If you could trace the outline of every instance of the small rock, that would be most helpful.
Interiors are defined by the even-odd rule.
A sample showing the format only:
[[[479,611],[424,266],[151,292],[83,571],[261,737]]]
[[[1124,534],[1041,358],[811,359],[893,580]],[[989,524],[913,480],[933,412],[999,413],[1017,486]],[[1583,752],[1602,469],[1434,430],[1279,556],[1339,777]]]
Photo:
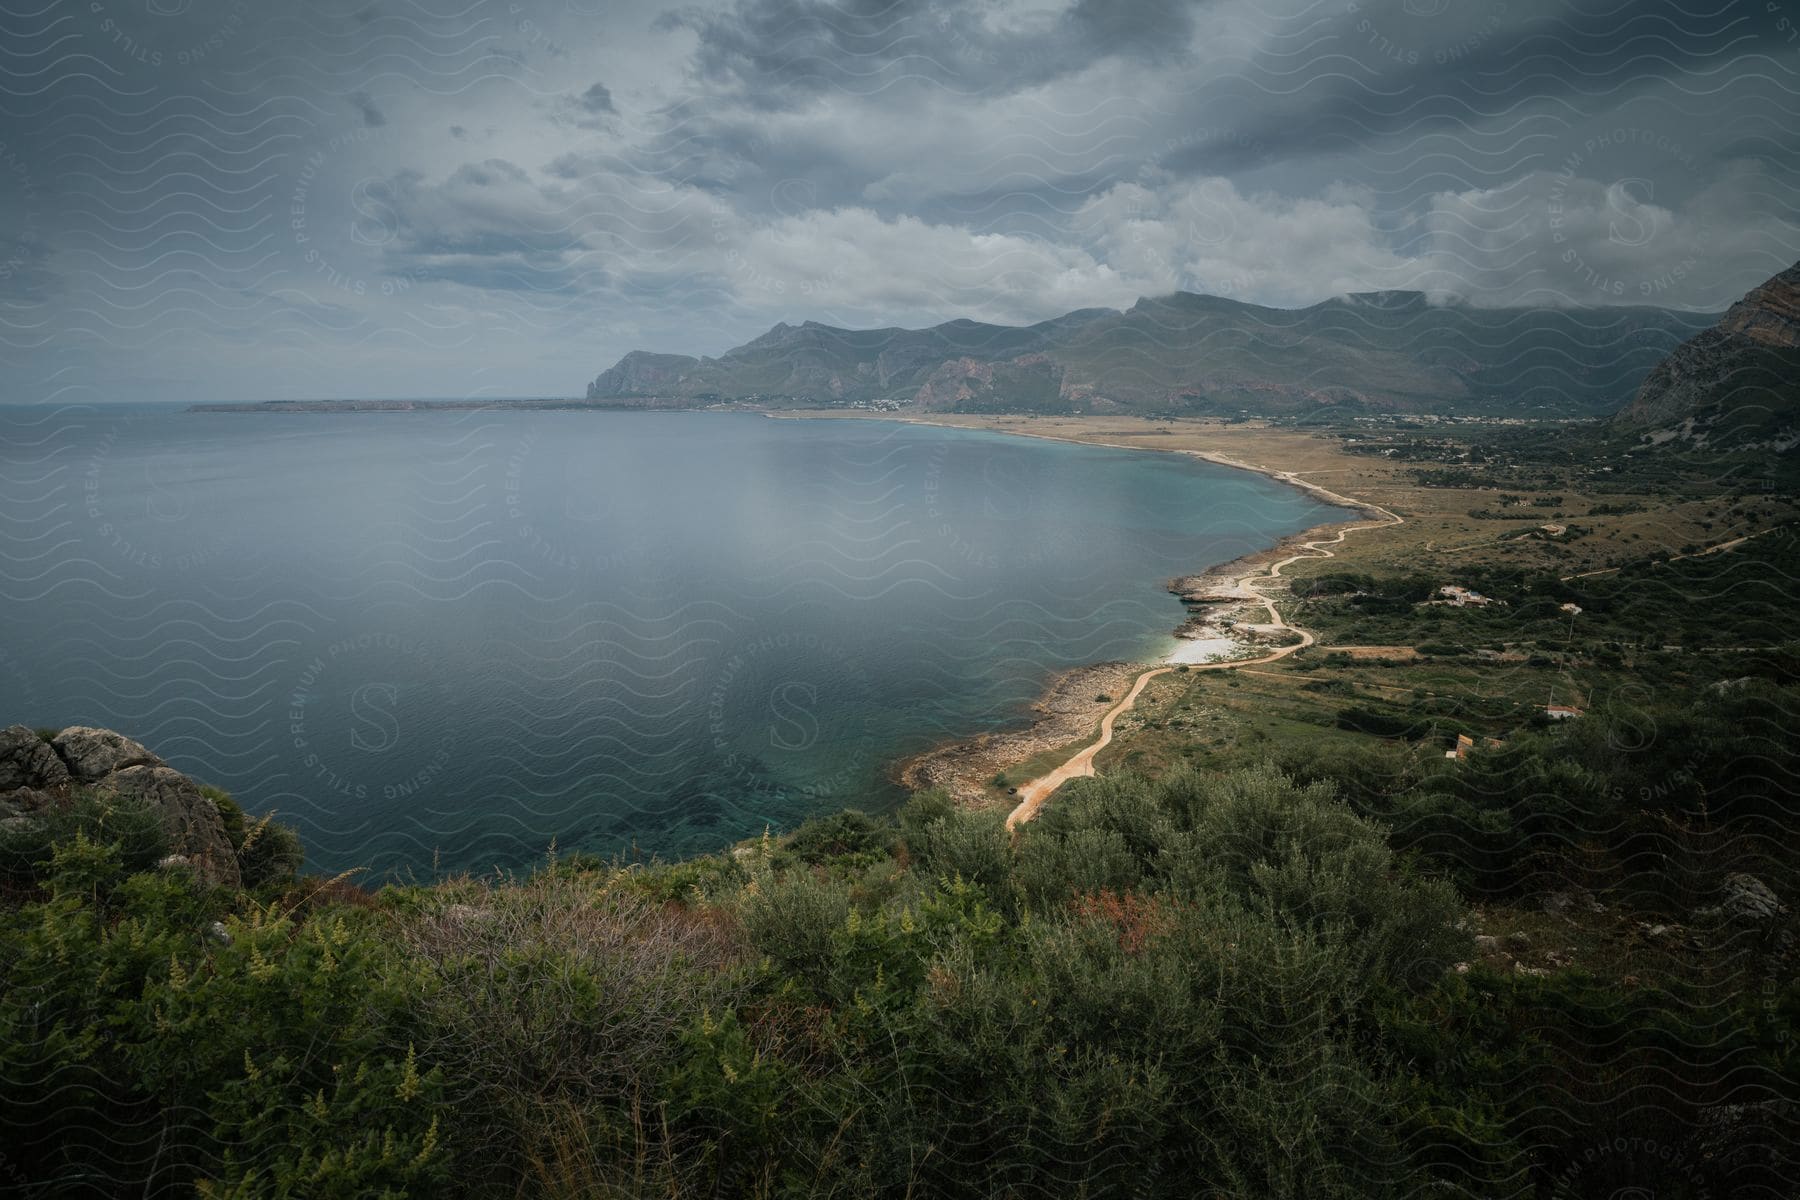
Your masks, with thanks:
[[[50,743],[77,783],[94,783],[121,769],[140,766],[163,767],[167,764],[139,743],[111,730],[80,726],[63,729]]]
[[[54,750],[31,729],[21,724],[0,729],[0,794],[29,788],[33,793],[65,791],[70,782],[69,772]]]
[[[1477,935],[1474,939],[1475,946],[1478,951],[1484,953],[1493,953],[1498,951],[1501,943],[1497,937],[1490,935]]]
[[[1545,911],[1558,914],[1566,914],[1572,911],[1582,911],[1596,913],[1604,912],[1605,908],[1586,890],[1578,888],[1548,892],[1544,894],[1540,902]]]
[[[1467,962],[1459,962],[1453,965],[1453,970],[1458,974],[1467,974],[1471,969],[1471,964]]]
[[[1733,873],[1726,876],[1721,888],[1721,900],[1719,904],[1695,911],[1696,916],[1711,920],[1723,919],[1748,924],[1758,924],[1773,921],[1788,914],[1788,909],[1762,881],[1746,873]]]
[[[1724,898],[1720,906],[1728,916],[1749,921],[1770,921],[1786,915],[1788,910],[1769,887],[1754,876],[1744,873],[1734,873],[1727,876],[1724,883]]]
[[[1531,947],[1531,940],[1528,935],[1522,932],[1512,932],[1503,937],[1501,943],[1503,948],[1515,954],[1523,953]]]
[[[214,920],[209,927],[209,934],[216,940],[225,945],[230,945],[233,940],[222,921]]]
[[[1547,976],[1551,973],[1548,969],[1528,966],[1521,962],[1514,961],[1514,973],[1542,977]]]
[[[31,788],[20,788],[15,790],[0,793],[0,818],[16,818],[33,817],[58,802],[58,797],[49,792]]]
[[[1645,930],[1646,936],[1653,938],[1660,938],[1666,936],[1670,931],[1671,927],[1665,924],[1656,924],[1648,926]]]

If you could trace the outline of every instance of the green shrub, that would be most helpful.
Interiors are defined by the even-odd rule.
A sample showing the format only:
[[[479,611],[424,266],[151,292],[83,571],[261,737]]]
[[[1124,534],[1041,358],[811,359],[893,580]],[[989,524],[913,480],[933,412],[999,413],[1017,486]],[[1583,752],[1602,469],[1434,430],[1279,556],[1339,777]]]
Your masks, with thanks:
[[[885,856],[893,845],[894,829],[890,824],[853,808],[807,821],[788,838],[787,847],[801,862],[815,865],[838,859],[850,859],[859,864],[865,865]]]
[[[1077,894],[1104,890],[1123,891],[1136,887],[1143,875],[1139,862],[1121,832],[1108,828],[1079,828],[1063,834],[1028,828],[1020,840],[1016,877],[1028,901],[1035,907],[1050,907]]]
[[[671,863],[655,862],[611,877],[624,880],[650,898],[666,902],[723,902],[735,895],[750,877],[735,855],[728,853],[700,857]]]
[[[201,795],[212,802],[220,814],[228,840],[234,849],[240,848],[247,831],[246,819],[243,810],[227,792],[215,786],[202,784],[198,787]]]
[[[926,830],[930,825],[952,813],[956,806],[950,796],[942,790],[931,789],[914,793],[900,809],[897,818],[901,839],[911,852],[916,853],[923,849]]]
[[[835,957],[833,939],[845,926],[851,911],[850,885],[840,880],[823,878],[805,869],[759,875],[747,890],[741,909],[741,918],[752,947],[772,960],[778,969],[820,986],[827,976]]]
[[[35,816],[0,825],[0,875],[13,882],[29,884],[42,879],[57,845],[71,841],[79,835],[96,844],[116,846],[123,873],[149,869],[169,853],[169,840],[159,814],[144,802],[116,797],[101,799],[84,789],[66,803],[53,804]]]
[[[298,834],[290,827],[266,818],[250,828],[239,847],[238,860],[244,888],[253,891],[275,888],[285,888],[293,883],[304,863],[304,848]]]
[[[1007,895],[1013,854],[1004,824],[1005,812],[996,809],[981,811],[958,810],[935,821],[926,828],[923,845],[918,849],[917,866],[927,874],[942,878],[960,878],[984,888],[992,899],[999,900]]]
[[[622,874],[606,881],[543,875],[524,883],[459,888],[460,903],[436,905],[399,922],[413,989],[415,1035],[432,1063],[460,1084],[454,1114],[446,1118],[445,1137],[461,1151],[470,1180],[508,1195],[533,1162],[556,1158],[555,1135],[567,1131],[571,1113],[584,1113],[587,1132],[612,1138],[625,1128],[635,1105],[667,1090],[685,1061],[684,1043],[704,1013],[731,1007],[742,987],[735,965],[741,951],[735,931],[703,912],[654,900]]]
[[[448,1157],[439,1135],[442,1080],[408,1051],[409,978],[365,926],[326,912],[299,923],[261,909],[225,917],[223,940],[208,932],[216,901],[183,872],[126,873],[118,850],[93,844],[80,830],[57,850],[50,899],[8,914],[0,936],[7,969],[0,981],[0,1117],[11,1167],[49,1195],[85,1192],[104,1179],[107,1192],[242,1195],[426,1194],[447,1182]]]

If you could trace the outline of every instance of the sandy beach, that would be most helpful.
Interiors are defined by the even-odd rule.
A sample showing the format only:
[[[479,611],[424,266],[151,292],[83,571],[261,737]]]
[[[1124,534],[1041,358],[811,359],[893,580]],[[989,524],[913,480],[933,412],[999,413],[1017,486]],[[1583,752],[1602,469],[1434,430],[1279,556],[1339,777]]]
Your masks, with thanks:
[[[1252,648],[1249,643],[1229,637],[1179,639],[1176,647],[1163,658],[1163,662],[1170,665],[1211,663],[1249,654]]]

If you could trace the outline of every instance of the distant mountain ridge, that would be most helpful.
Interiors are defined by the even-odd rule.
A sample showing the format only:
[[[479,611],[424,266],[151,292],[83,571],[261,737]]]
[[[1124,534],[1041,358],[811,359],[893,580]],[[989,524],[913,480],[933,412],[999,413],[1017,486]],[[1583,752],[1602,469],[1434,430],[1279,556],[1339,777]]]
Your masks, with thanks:
[[[1800,445],[1800,263],[1757,286],[1726,312],[1717,324],[1680,345],[1651,372],[1616,423],[1625,428],[1640,431],[1647,440],[1692,445],[1715,450],[1766,449],[1789,451]]]
[[[1084,309],[1021,328],[958,319],[926,329],[847,330],[814,322],[778,326],[714,359],[633,351],[588,385],[590,401],[680,408],[707,403],[892,407],[925,411],[1113,412],[1273,416],[1314,413],[1413,412],[1590,417],[1614,412],[1630,400],[1640,381],[1668,352],[1712,322],[1713,316],[1646,307],[1580,309],[1475,307],[1460,303],[1436,303],[1419,291],[1348,294],[1301,309],[1280,309],[1190,292],[1140,300],[1128,310]]]

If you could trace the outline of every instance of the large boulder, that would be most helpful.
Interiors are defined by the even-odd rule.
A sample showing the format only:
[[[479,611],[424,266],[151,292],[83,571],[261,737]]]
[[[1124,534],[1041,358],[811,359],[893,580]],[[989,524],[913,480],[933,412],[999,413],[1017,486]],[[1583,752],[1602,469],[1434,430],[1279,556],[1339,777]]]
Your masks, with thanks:
[[[111,730],[81,726],[63,729],[50,743],[66,765],[70,776],[78,783],[94,783],[121,769],[139,766],[161,767],[166,765],[161,759],[139,743]]]
[[[216,806],[188,777],[159,763],[155,765],[132,765],[110,773],[94,785],[93,790],[97,796],[122,798],[144,803],[160,814],[173,853],[186,859],[200,877],[210,883],[236,888],[241,882],[236,853],[226,833],[223,819]]]
[[[1787,915],[1788,909],[1768,886],[1759,879],[1746,873],[1733,873],[1726,876],[1721,889],[1721,903],[1711,908],[1702,910],[1702,916],[1721,917],[1744,924],[1756,925],[1774,921]]]
[[[0,729],[0,824],[28,819],[68,795],[71,787],[71,779],[65,766],[54,750],[31,729],[21,724]]]
[[[34,730],[22,725],[14,725],[0,730],[0,794],[26,788],[40,792],[56,793],[67,790],[71,776],[63,762],[49,744],[42,740]]]

